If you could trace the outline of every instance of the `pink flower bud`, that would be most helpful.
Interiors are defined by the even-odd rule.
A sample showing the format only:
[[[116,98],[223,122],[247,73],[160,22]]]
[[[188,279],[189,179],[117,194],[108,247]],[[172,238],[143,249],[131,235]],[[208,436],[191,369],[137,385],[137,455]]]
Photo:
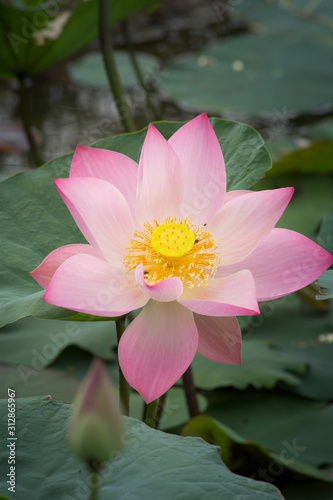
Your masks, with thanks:
[[[121,449],[123,433],[119,406],[110,380],[103,363],[99,358],[95,358],[90,368],[86,377],[81,386],[74,402],[75,404],[69,431],[69,440],[70,446],[76,455],[83,460],[90,463],[101,463],[111,459],[113,455]]]

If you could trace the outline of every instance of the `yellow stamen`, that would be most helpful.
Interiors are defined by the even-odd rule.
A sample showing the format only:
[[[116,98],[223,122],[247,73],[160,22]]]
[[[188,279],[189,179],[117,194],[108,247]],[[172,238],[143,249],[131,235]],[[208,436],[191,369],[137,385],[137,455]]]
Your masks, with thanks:
[[[168,223],[158,226],[151,235],[151,246],[161,255],[167,257],[181,257],[191,250],[195,241],[194,233],[187,227],[180,223],[173,222],[175,223]]]
[[[217,246],[210,233],[202,227],[196,226],[188,219],[178,220],[169,216],[161,226],[156,219],[153,224],[146,222],[142,231],[136,231],[128,249],[128,254],[123,261],[128,271],[135,269],[142,261],[146,280],[150,286],[170,277],[179,277],[183,283],[191,287],[207,284],[207,280],[215,274],[220,258],[219,254],[214,252]]]

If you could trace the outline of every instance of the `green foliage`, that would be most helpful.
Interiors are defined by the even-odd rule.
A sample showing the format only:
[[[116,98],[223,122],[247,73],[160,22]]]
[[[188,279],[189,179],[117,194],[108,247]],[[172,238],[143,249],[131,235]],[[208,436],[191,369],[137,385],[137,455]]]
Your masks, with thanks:
[[[331,337],[333,322],[332,309],[322,313],[301,303],[295,296],[289,296],[272,302],[267,314],[262,317],[259,327],[253,318],[249,317],[246,324],[245,318],[241,320],[243,335],[251,335],[253,339],[261,340],[267,342],[277,349],[281,355],[297,362],[305,363],[308,367],[306,372],[300,379],[298,384],[285,386],[288,390],[308,398],[316,400],[333,400],[333,368],[332,364],[333,348]]]
[[[306,370],[306,363],[294,360],[291,356],[282,354],[270,348],[267,341],[263,340],[243,340],[242,351],[242,365],[232,365],[213,362],[197,353],[193,362],[193,367],[196,386],[201,389],[210,390],[222,387],[234,387],[241,390],[245,389],[251,386],[259,389],[263,388],[272,389],[280,382],[293,386],[300,383],[300,379],[295,375],[303,375]]]
[[[279,160],[273,163],[273,167],[267,174],[266,178],[260,181],[255,189],[271,189],[280,187],[291,186],[295,187],[295,193],[288,207],[277,224],[278,227],[285,227],[300,232],[305,235],[312,238],[317,235],[319,227],[321,226],[317,239],[318,243],[333,254],[333,212],[332,208],[333,172],[332,166],[333,142],[328,140],[315,142],[309,147],[286,154]]]
[[[333,154],[333,141],[329,140],[320,140],[322,141],[317,141],[307,148],[295,151],[285,156],[274,164],[274,168],[268,173],[268,177],[273,177],[281,175],[293,173],[308,174],[333,174],[333,168],[332,160]]]
[[[239,466],[241,451],[250,443],[231,428],[206,415],[199,415],[199,416],[192,418],[182,430],[182,436],[195,436],[200,437],[206,441],[220,447],[222,460],[227,465],[229,469],[234,470]]]
[[[320,294],[317,295],[317,299],[320,300],[326,300],[332,298],[333,298],[333,270],[329,270],[324,273],[318,280],[320,288]]]
[[[101,53],[90,53],[80,59],[71,66],[70,73],[73,81],[81,85],[98,88],[105,88],[109,89],[109,83]],[[122,85],[125,87],[130,87],[138,84],[138,80],[133,68],[128,52],[118,50],[114,53],[115,61]],[[149,79],[153,75],[157,76],[158,72],[158,60],[154,57],[150,55],[142,53],[143,54],[136,54],[136,58],[145,79]]]
[[[327,215],[324,219],[322,223],[318,237],[319,242],[325,249],[331,253],[333,253],[333,208]]]
[[[296,296],[290,296],[264,304],[262,317],[240,318],[243,335],[247,338],[243,342],[243,363],[241,367],[213,364],[204,366],[203,358],[200,372],[196,371],[197,358],[193,367],[198,387],[203,380],[210,392],[205,394],[209,400],[207,415],[194,418],[183,429],[183,435],[195,435],[221,447],[222,458],[231,470],[245,475],[277,484],[292,473],[297,477],[301,475],[332,482],[333,455],[330,443],[333,437],[331,423],[333,407],[329,402],[333,399],[333,378],[332,361],[333,349],[332,336],[333,316],[330,307],[325,312],[314,309],[304,304]],[[269,375],[276,369],[277,378],[270,387]],[[283,379],[285,374],[293,375],[295,384]],[[256,380],[262,382],[255,391],[249,387]],[[297,374],[293,367],[304,367]],[[242,380],[244,375],[244,385],[239,384]],[[217,391],[218,386],[226,389]],[[264,387],[272,389],[267,392]],[[254,348],[248,351],[250,345]],[[286,496],[287,500],[294,498]]]
[[[188,412],[184,390],[181,388],[174,387],[168,391],[164,405],[159,425],[159,429],[163,430],[172,429],[183,425],[187,422],[189,417]],[[130,408],[130,416],[141,420],[143,415],[143,399],[136,393],[131,393]],[[207,398],[198,393],[198,401],[200,412],[204,413],[207,410],[208,404]]]
[[[314,481],[308,482],[303,484],[299,482],[291,483],[286,486],[282,491],[284,495],[287,500],[312,500],[316,499],[325,500],[331,500],[333,496],[333,484]]]
[[[53,250],[65,244],[80,243],[85,241],[53,184],[55,178],[68,177],[72,155],[68,154],[51,161],[39,170],[19,174],[0,183],[0,196],[2,201],[0,209],[0,222],[3,240],[0,251],[1,280],[0,297],[2,305],[0,311],[0,326],[17,320],[28,315],[50,319],[64,318],[74,316],[73,312],[52,306],[44,302],[42,298],[44,292],[29,274]],[[213,119],[212,124],[219,140],[225,157],[229,189],[247,189],[270,168],[270,159],[259,134],[251,127],[235,122]],[[94,146],[121,152],[138,162],[146,129],[136,133],[122,135],[98,141]],[[157,127],[167,139],[183,124],[177,123],[158,122]]]
[[[98,36],[98,0],[91,0],[70,2],[59,0],[52,2],[31,2],[27,3],[20,0],[12,6],[0,1],[0,73],[3,78],[14,78],[20,75],[28,76],[39,72],[63,60],[81,49]],[[132,13],[144,7],[158,4],[156,0],[138,0],[134,2],[124,2],[116,0],[112,2],[111,24],[127,17]]]
[[[308,128],[308,134],[310,138],[310,139],[315,140],[332,140],[333,138],[333,119],[332,117],[328,117],[328,118],[320,120],[319,122],[315,123]]]
[[[256,190],[280,188],[279,187],[293,186],[295,190],[294,194],[286,210],[277,224],[277,227],[283,227],[300,232],[306,236],[313,238],[316,234],[324,216],[331,210],[332,204],[333,176],[329,175],[315,176],[311,174],[288,174],[288,175],[266,178],[261,181],[256,186]],[[319,243],[325,247],[323,243],[319,238]],[[272,171],[275,170],[273,165]]]
[[[124,418],[126,429],[126,439],[123,452],[101,470],[100,474],[101,484],[99,494],[99,499],[121,498],[126,490],[127,499],[142,498],[150,498],[153,490],[157,492],[159,500],[168,500],[172,498],[181,498],[185,494],[187,498],[197,498],[230,500],[230,490],[235,498],[244,496],[249,500],[280,500],[280,495],[273,485],[260,483],[234,474],[225,467],[220,458],[220,453],[218,449],[197,439],[171,435],[151,429],[143,423],[131,418]],[[87,484],[89,477],[86,467],[67,451],[66,433],[72,406],[60,402],[50,397],[17,400],[17,411],[20,416],[17,422],[17,436],[19,445],[16,450],[20,473],[16,486],[15,499],[26,500],[27,496],[33,496],[35,500],[45,500],[49,498],[77,498],[79,493],[87,496]],[[0,455],[1,463],[7,463],[7,422],[3,420],[1,424],[1,444]],[[0,478],[0,488],[6,490],[6,475]],[[5,412],[7,401],[1,401],[1,413]]]
[[[283,123],[291,112],[303,112],[331,102],[331,88],[332,72],[331,57],[332,43],[331,34],[327,27],[292,15],[283,9],[278,2],[264,2],[260,0],[249,0],[237,6],[237,13],[243,14],[251,29],[247,33],[223,39],[215,44],[206,47],[198,54],[173,59],[166,67],[168,74],[162,81],[162,89],[173,98],[211,112],[224,111],[253,114],[264,113],[272,113],[278,123]],[[316,7],[316,14],[330,9],[330,0],[322,0]]]
[[[112,498],[179,498],[277,500],[281,497],[272,485],[253,481],[236,473],[282,486],[286,500],[332,499],[333,463],[332,442],[333,356],[332,327],[333,270],[319,277],[318,311],[293,296],[261,304],[262,315],[240,319],[243,335],[242,366],[218,364],[196,355],[193,365],[194,380],[200,392],[198,399],[201,415],[189,421],[183,389],[175,387],[168,392],[159,428],[173,431],[185,424],[181,437],[154,431],[136,420],[143,416],[143,400],[135,391],[131,395],[130,418],[125,418],[127,437],[124,453],[102,471],[101,500]],[[18,396],[31,399],[17,399],[17,493],[11,496],[19,499],[88,498],[88,471],[68,450],[66,435],[71,406],[50,397],[33,397],[49,394],[68,402],[72,401],[93,354],[105,359],[110,377],[117,382],[115,322],[87,322],[102,319],[53,307],[42,301],[43,291],[28,274],[49,252],[65,244],[85,242],[53,185],[53,178],[68,177],[72,155],[65,155],[52,161],[37,171],[20,174],[0,184],[0,224],[3,241],[0,246],[0,324],[7,324],[0,332],[0,378],[5,381],[0,390],[0,397],[7,398],[7,386],[14,387]],[[332,67],[330,63],[332,38],[328,30],[309,21],[295,18],[273,3],[250,0],[239,5],[233,15],[245,8],[252,24],[249,33],[226,39],[187,59],[171,61],[161,81],[162,90],[167,90],[172,96],[205,109],[254,114],[269,112],[274,129],[285,125],[291,112],[308,110],[331,101]],[[6,78],[34,74],[73,54],[97,36],[97,0],[71,3],[69,16],[61,0],[50,14],[38,0],[18,0],[0,4],[0,74]],[[301,150],[296,137],[278,138],[271,148],[278,159],[266,178],[257,185],[260,190],[295,185],[296,191],[290,205],[278,224],[315,238],[327,250],[333,252],[333,210],[323,219],[332,206],[332,118],[301,131],[316,142]],[[226,162],[229,190],[251,188],[270,167],[270,160],[260,135],[250,127],[239,123],[212,118],[211,122],[220,142]],[[75,82],[97,86],[105,85],[100,56],[90,54],[73,65],[70,71]],[[103,139],[92,146],[118,151],[138,161],[145,134],[145,130],[136,133]],[[124,2],[114,0],[112,23],[155,1]],[[134,84],[136,79],[125,55],[117,54],[118,66],[125,83]],[[41,36],[47,22],[65,21],[54,41]],[[7,464],[7,422],[2,419],[0,461]],[[183,123],[158,122],[156,126],[166,138],[170,137]],[[157,72],[155,60],[145,56],[139,59],[144,72]],[[326,0],[315,6],[315,12],[324,14],[330,3]],[[0,490],[7,491],[6,478],[2,475]],[[209,443],[184,436],[199,436]],[[48,320],[26,318],[27,314]],[[5,415],[6,400],[0,405]]]
[[[0,398],[7,399],[7,387],[14,387],[20,398],[42,396],[46,394],[50,394],[57,399],[68,402],[72,402],[76,396],[79,385],[91,362],[91,357],[81,356],[79,351],[72,350],[72,362],[64,363],[67,356],[62,357],[61,361],[56,363],[51,367],[38,371],[26,366],[19,364],[17,366],[11,365],[0,365],[0,373],[1,379],[6,380],[6,385],[0,388]],[[171,388],[168,393],[159,425],[160,430],[172,429],[184,425],[188,419],[188,413],[184,391],[180,388]],[[141,421],[143,415],[144,403],[140,395],[136,392],[132,392],[130,402],[130,416],[135,418]],[[208,406],[208,401],[203,395],[199,394],[198,399],[199,407],[201,412],[205,412]],[[115,364],[107,365],[109,373],[113,379],[117,380],[117,367]]]
[[[113,349],[117,345],[115,323],[111,321],[107,322],[78,322],[70,321],[42,320],[31,318],[25,318],[17,322],[7,325],[1,329],[0,342],[0,363],[12,363],[25,365],[36,370],[40,370],[51,364],[65,348],[71,345],[76,345],[106,360],[117,359]]]
[[[325,402],[311,401],[275,391],[248,391],[243,394],[235,392],[220,393],[218,403],[209,407],[208,414],[225,425],[224,432],[229,427],[234,432],[249,442],[259,447],[267,456],[283,466],[296,472],[327,481],[333,481],[331,469],[333,462],[333,454],[331,444],[333,437],[333,432],[331,422],[333,414],[333,406]],[[326,464],[325,468],[321,468],[321,464]],[[231,439],[235,440],[231,434]]]

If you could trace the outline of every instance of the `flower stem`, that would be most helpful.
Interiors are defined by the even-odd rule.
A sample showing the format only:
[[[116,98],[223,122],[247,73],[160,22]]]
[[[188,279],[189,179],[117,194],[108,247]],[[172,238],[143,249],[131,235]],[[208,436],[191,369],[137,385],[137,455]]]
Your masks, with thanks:
[[[142,88],[145,92],[147,104],[153,116],[154,120],[159,120],[159,116],[157,111],[150,97],[149,90],[145,82],[139,65],[131,41],[128,26],[128,20],[126,19],[122,21],[122,32],[124,37],[125,43],[126,48],[129,54],[134,71]]]
[[[124,376],[119,364],[119,390],[120,400],[123,407],[124,414],[129,417],[130,388],[130,387]],[[126,316],[121,316],[116,321],[116,329],[117,333],[118,347],[122,335],[124,332],[126,327],[125,320]]]
[[[190,366],[183,375],[182,380],[183,378],[183,385],[185,392],[189,414],[191,418],[192,418],[200,414],[195,385],[194,384],[191,366]]]
[[[24,130],[29,144],[30,150],[30,157],[33,162],[35,167],[38,167],[44,163],[44,162],[40,154],[32,131],[31,120],[32,113],[29,105],[30,101],[30,97],[26,85],[26,79],[23,75],[18,77],[19,83],[19,106],[20,114]]]
[[[96,472],[92,473],[91,471],[90,478],[90,493],[89,500],[98,500],[98,496],[97,479],[98,475]]]
[[[149,426],[153,428],[156,428],[156,421],[157,405],[159,400],[157,399],[147,405],[147,409],[146,414],[145,423]]]
[[[99,9],[98,14],[99,36],[104,63],[111,90],[113,93],[123,126],[127,132],[134,132],[136,129],[125,98],[115,62],[113,48],[109,30],[109,23],[111,8],[111,0],[98,0]]]
[[[157,406],[156,415],[156,423],[155,428],[157,429],[159,426],[160,421],[163,411],[166,398],[168,393],[166,391],[159,399],[159,401]]]
[[[165,402],[167,396],[167,392],[166,392],[159,398],[151,403],[152,407],[151,405],[150,411],[152,412],[152,417],[147,417],[148,411],[148,406],[145,402],[143,410],[142,421],[145,421],[147,424],[156,429],[158,428],[163,411]],[[153,425],[151,425],[147,422],[147,418],[151,420],[152,418]],[[154,409],[154,404],[156,404],[156,409]]]
[[[89,485],[90,489],[89,500],[98,500],[98,492],[99,472],[99,465],[97,468],[95,463],[94,465],[89,466],[90,470]]]

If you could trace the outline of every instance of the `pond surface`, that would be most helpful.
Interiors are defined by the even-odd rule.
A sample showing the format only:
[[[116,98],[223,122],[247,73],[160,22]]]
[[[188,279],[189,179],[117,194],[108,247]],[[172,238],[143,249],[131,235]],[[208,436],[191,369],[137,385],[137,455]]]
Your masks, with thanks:
[[[151,98],[161,120],[187,120],[206,110],[210,115],[239,120],[254,125],[267,141],[274,159],[289,151],[311,145],[311,125],[333,115],[333,100],[327,98],[327,79],[333,76],[332,67],[316,60],[317,52],[323,58],[333,42],[332,31],[310,19],[306,21],[284,10],[275,3],[256,0],[208,3],[198,0],[189,0],[180,6],[175,1],[151,14],[137,14],[130,21],[129,26],[134,46],[138,53],[151,55],[155,70],[146,71],[148,66],[140,60],[142,72],[146,75]],[[101,60],[99,70],[90,56],[98,53],[98,42],[92,42],[86,50],[66,64],[62,64],[26,81],[24,102],[34,138],[43,161],[73,151],[77,144],[89,145],[102,138],[124,132],[116,107],[106,83]],[[21,122],[19,83],[14,81],[0,81],[1,118],[0,139],[0,179],[34,166]],[[154,119],[147,106],[144,93],[141,87],[133,82],[133,71],[121,62],[119,66],[136,126],[139,130]],[[116,49],[124,49],[123,37],[119,25],[113,34]],[[333,137],[333,127],[328,120],[324,136]],[[327,2],[321,2],[321,15],[327,15]],[[298,85],[302,78],[308,82],[306,90]],[[279,79],[287,90],[284,95],[279,89]],[[305,65],[312,76],[302,75]],[[317,74],[321,67],[326,74]]]

